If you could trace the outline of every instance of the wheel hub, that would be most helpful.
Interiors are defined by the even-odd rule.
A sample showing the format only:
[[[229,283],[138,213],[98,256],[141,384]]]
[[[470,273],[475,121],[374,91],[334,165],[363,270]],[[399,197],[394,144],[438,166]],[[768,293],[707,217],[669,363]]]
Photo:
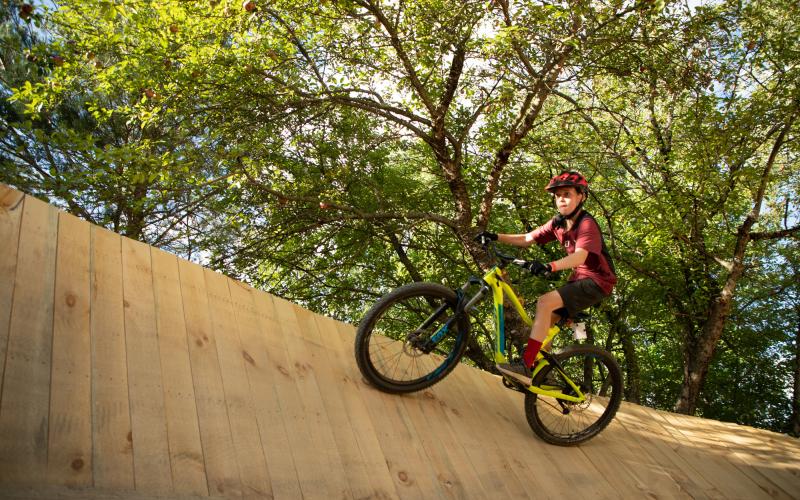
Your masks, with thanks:
[[[408,335],[404,344],[403,349],[404,353],[410,356],[417,357],[425,354],[429,354],[436,345],[422,332],[416,331]]]
[[[406,340],[403,345],[403,352],[408,356],[413,357],[417,357],[421,356],[425,354],[423,346],[424,342],[419,332],[413,332],[407,336]]]

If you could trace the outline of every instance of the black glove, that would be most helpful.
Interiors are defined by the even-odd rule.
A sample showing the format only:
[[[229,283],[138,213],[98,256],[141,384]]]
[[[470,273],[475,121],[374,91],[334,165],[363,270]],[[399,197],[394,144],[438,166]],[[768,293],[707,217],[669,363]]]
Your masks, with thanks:
[[[530,273],[534,275],[541,276],[552,273],[552,267],[548,264],[543,264],[537,261],[527,261],[520,267],[522,267],[530,271]]]
[[[475,236],[474,240],[482,245],[487,245],[491,241],[497,241],[498,237],[497,233],[487,232],[489,231],[484,231]]]

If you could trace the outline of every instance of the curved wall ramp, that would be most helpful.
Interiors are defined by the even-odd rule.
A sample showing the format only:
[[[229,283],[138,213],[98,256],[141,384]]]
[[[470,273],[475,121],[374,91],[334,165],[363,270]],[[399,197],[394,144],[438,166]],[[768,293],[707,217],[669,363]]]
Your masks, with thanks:
[[[0,497],[5,498],[454,498],[562,498],[566,496],[601,498],[797,498],[800,494],[800,443],[795,439],[762,430],[672,414],[626,404],[606,432],[577,448],[552,447],[535,438],[524,419],[522,396],[503,388],[498,377],[462,365],[433,389],[409,396],[387,396],[364,384],[352,359],[353,327],[313,313],[164,252],[83,222],[42,202],[0,184]]]

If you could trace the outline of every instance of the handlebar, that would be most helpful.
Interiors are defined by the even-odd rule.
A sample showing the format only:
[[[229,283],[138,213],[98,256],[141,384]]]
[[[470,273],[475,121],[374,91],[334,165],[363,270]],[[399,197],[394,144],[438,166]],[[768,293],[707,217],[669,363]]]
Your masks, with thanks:
[[[513,264],[523,268],[527,271],[531,271],[529,268],[523,267],[528,261],[516,257],[512,255],[506,254],[498,250],[496,241],[489,241],[481,245],[486,250],[489,255],[494,257],[497,262],[497,267],[504,270],[509,264]],[[545,279],[549,279],[555,273],[547,272],[542,275]]]
[[[498,267],[502,269],[506,268],[510,264],[521,266],[527,262],[512,255],[506,254],[497,249],[497,244],[495,241],[491,241],[486,244],[482,245],[489,255],[495,257],[498,261]]]

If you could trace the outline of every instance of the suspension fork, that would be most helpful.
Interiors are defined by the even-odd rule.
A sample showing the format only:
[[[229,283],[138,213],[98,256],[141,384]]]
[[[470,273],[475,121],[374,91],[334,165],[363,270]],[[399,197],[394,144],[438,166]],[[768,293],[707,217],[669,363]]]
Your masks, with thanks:
[[[456,310],[452,317],[447,320],[431,337],[423,341],[419,338],[411,340],[412,345],[426,353],[430,353],[436,346],[446,335],[454,323],[458,321],[474,307],[486,294],[490,289],[484,282],[472,277],[460,288],[455,290],[457,297]],[[450,306],[445,303],[438,307],[422,324],[417,331],[423,331],[432,325]],[[481,288],[478,292],[467,300],[465,293],[472,284],[480,284]]]

